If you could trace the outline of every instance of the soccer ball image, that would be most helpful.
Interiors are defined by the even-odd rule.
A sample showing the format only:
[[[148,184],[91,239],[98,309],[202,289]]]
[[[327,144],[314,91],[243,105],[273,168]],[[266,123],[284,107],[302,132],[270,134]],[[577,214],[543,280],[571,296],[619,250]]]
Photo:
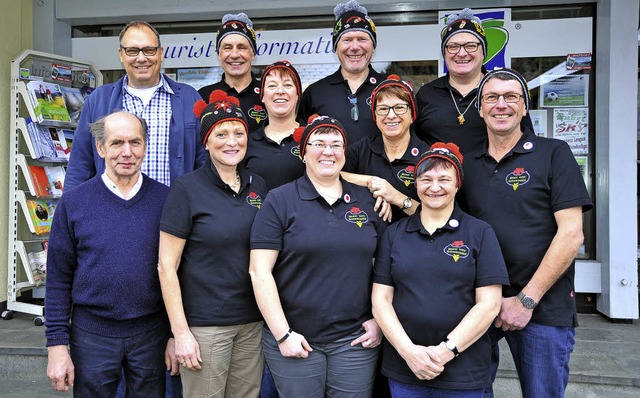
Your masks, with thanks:
[[[548,92],[545,96],[545,100],[551,102],[556,101],[558,98],[558,94],[554,92]]]

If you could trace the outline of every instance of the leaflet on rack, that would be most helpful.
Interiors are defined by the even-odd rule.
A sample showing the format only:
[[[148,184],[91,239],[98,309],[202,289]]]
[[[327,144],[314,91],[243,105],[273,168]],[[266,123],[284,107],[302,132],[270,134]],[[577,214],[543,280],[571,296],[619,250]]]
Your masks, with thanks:
[[[38,80],[32,80],[26,84],[30,105],[36,118],[38,123],[49,125],[56,125],[72,122],[61,89],[59,85]]]
[[[52,220],[54,215],[57,202],[52,200],[28,199],[26,202],[30,217],[33,224],[36,235],[45,235],[49,234]]]

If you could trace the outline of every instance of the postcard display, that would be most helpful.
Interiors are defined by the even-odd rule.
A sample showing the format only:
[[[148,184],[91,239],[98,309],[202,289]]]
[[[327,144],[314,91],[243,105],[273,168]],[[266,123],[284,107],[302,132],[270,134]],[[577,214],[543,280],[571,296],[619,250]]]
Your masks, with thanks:
[[[102,75],[92,64],[57,55],[27,50],[11,62],[11,92],[12,98],[10,148],[9,214],[14,216],[8,221],[8,287],[7,310],[1,313],[2,319],[11,319],[14,311],[36,315],[34,322],[37,326],[45,323],[45,307],[42,303],[46,281],[46,254],[48,237],[57,202],[64,189],[64,178],[78,117],[86,97],[96,87],[102,84]],[[32,294],[24,294],[30,290]]]

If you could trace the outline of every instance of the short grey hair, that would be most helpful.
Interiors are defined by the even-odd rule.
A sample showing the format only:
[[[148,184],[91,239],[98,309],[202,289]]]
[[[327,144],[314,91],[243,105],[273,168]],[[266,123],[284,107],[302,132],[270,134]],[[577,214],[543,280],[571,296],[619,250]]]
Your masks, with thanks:
[[[146,121],[135,114],[124,111],[117,111],[105,116],[100,118],[95,122],[89,124],[89,130],[93,137],[96,142],[100,143],[101,147],[105,145],[106,133],[105,125],[106,123],[106,119],[113,115],[120,114],[127,114],[132,116],[136,118],[139,122],[141,126],[141,130],[145,146],[146,146],[148,137],[148,127]]]
[[[126,32],[131,28],[135,28],[139,29],[143,27],[147,27],[153,32],[157,39],[158,45],[156,46],[161,47],[160,35],[156,29],[147,22],[143,21],[132,21],[125,26],[121,31],[119,35],[119,44],[122,45],[122,40]]]

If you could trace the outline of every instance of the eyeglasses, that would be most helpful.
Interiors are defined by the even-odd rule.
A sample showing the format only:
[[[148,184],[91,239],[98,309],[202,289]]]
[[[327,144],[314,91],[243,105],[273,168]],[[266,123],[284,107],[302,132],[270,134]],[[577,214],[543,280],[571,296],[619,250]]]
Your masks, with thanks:
[[[124,47],[122,46],[120,47],[128,57],[136,57],[138,56],[141,51],[145,57],[146,55],[147,57],[156,55],[157,52],[160,47],[146,47],[142,48],[132,47]]]
[[[495,93],[491,93],[485,94],[481,96],[483,102],[490,104],[497,103],[500,97],[502,97],[506,103],[517,103],[520,99],[524,97],[524,95],[518,93],[514,93],[510,92],[511,93],[499,94]]]
[[[323,142],[315,141],[313,142],[307,144],[307,145],[317,150],[323,150],[326,148],[328,148],[334,152],[339,152],[344,150],[344,143],[338,142],[329,143],[329,144]]]
[[[347,97],[349,101],[352,106],[352,108],[350,112],[351,117],[353,121],[358,121],[359,117],[359,112],[357,104],[358,102],[357,98],[355,94],[352,94]]]
[[[375,111],[376,115],[381,116],[387,116],[392,108],[394,112],[397,115],[401,115],[406,114],[409,108],[409,104],[397,104],[393,106],[379,105],[375,107]]]
[[[479,42],[466,42],[468,43],[461,44],[455,43],[447,44],[445,47],[446,49],[449,54],[457,54],[460,50],[460,49],[464,47],[465,51],[468,53],[473,53],[477,51],[481,43]]]

